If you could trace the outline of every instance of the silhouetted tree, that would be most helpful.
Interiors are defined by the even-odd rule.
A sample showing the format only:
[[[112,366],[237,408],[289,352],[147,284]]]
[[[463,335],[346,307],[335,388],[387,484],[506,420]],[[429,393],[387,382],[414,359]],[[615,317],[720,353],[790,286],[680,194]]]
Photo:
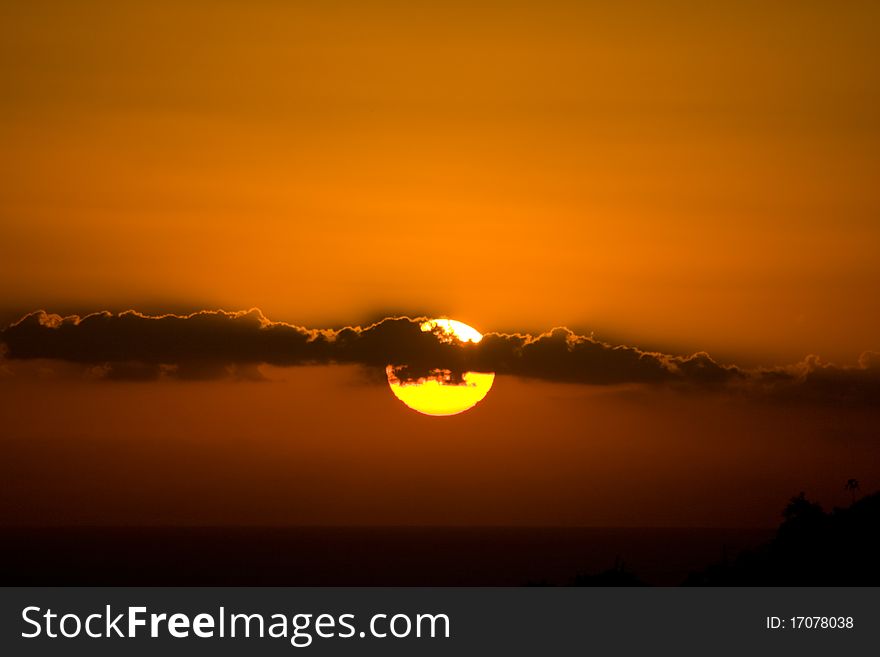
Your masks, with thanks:
[[[784,519],[774,538],[764,545],[742,552],[733,563],[718,563],[688,577],[687,585],[781,586],[876,586],[880,581],[880,502],[880,492],[863,496],[847,508],[836,508],[826,514],[817,503],[808,500],[803,493],[791,499],[783,512]],[[851,491],[858,490],[858,482],[847,482],[846,489]]]
[[[825,514],[820,505],[807,499],[804,492],[800,492],[797,496],[792,497],[782,513],[786,523],[797,524],[802,524],[813,521]]]
[[[850,477],[846,483],[844,489],[850,491],[852,496],[852,502],[855,503],[856,497],[857,492],[860,491],[860,488],[858,480]]]
[[[633,573],[626,569],[622,560],[617,558],[613,567],[601,572],[594,574],[580,574],[575,577],[572,582],[572,586],[581,587],[595,586],[606,587],[647,586],[644,582]]]

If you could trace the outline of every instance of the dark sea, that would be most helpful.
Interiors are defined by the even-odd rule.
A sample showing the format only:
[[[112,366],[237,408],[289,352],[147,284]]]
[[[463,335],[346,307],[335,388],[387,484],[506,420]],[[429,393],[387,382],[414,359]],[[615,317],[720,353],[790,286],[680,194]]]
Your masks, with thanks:
[[[0,528],[0,585],[255,586],[478,586],[566,585],[580,574],[593,574],[620,565],[648,585],[679,585],[690,573],[768,541],[773,530],[700,528],[564,528],[312,527],[256,528],[173,527],[103,528],[80,527],[72,528]]]

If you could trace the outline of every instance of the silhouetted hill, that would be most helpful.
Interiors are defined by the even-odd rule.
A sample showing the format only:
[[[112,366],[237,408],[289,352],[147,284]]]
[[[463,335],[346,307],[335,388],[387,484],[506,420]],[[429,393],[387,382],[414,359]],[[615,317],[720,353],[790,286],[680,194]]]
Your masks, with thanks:
[[[716,564],[701,572],[690,574],[684,585],[733,586],[875,586],[880,584],[880,493],[869,495],[855,502],[849,508],[836,508],[829,513],[801,494],[790,501],[783,513],[784,519],[773,539],[759,548],[743,552],[733,561]]]
[[[633,573],[626,569],[622,561],[617,560],[614,566],[608,569],[595,574],[580,574],[575,577],[571,586],[584,587],[615,587],[646,586],[648,585]]]

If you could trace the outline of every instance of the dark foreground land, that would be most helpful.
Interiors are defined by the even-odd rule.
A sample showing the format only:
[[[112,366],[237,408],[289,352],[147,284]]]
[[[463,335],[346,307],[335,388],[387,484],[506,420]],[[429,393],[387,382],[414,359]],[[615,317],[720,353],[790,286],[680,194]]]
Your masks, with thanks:
[[[639,574],[639,582],[655,585],[678,585],[693,571],[769,539],[768,530],[693,529],[490,528],[98,528],[0,529],[0,585],[241,585],[518,586],[528,584],[566,585],[574,583],[577,575],[605,571],[617,563]]]
[[[880,492],[857,500],[850,507],[827,512],[801,495],[791,499],[778,530],[635,528],[411,528],[391,527],[337,528],[304,527],[280,528],[0,528],[0,585],[142,585],[215,586],[226,585],[353,586],[501,586],[548,585],[613,586],[637,585],[784,586],[860,586],[880,584]]]
[[[719,586],[880,586],[880,493],[875,493],[853,502],[849,508],[837,508],[827,513],[817,504],[810,501],[802,493],[792,499],[783,513],[784,520],[771,540],[755,549],[744,551],[735,558],[717,563],[702,571],[690,574],[685,584]]]

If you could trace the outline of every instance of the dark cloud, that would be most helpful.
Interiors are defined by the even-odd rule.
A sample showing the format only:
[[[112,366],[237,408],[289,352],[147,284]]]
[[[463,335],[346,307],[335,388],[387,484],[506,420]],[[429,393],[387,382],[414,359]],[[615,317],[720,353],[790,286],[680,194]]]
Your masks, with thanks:
[[[803,362],[792,369],[793,379],[776,386],[771,392],[777,397],[817,403],[829,403],[845,406],[856,405],[877,406],[880,402],[880,354],[873,352],[865,352],[860,356],[857,367],[844,367],[822,362],[817,356],[808,356]]]
[[[51,359],[82,364],[97,376],[110,379],[145,380],[166,377],[185,379],[239,378],[259,379],[258,364],[283,366],[339,363],[358,364],[377,371],[393,363],[398,377],[406,381],[428,375],[434,369],[450,370],[456,380],[464,371],[484,371],[562,382],[604,385],[633,383],[670,385],[690,389],[727,388],[790,398],[821,399],[839,403],[872,403],[880,399],[880,355],[865,353],[856,367],[847,368],[823,363],[813,356],[793,367],[753,371],[717,363],[705,352],[682,356],[643,351],[632,346],[613,346],[559,327],[541,335],[489,333],[477,344],[445,341],[420,329],[424,318],[390,317],[367,326],[338,329],[309,329],[267,319],[258,309],[243,312],[201,311],[193,314],[150,316],[133,311],[62,317],[41,311],[29,314],[0,333],[3,350],[9,359]]]
[[[203,379],[245,373],[262,363],[280,366],[335,363],[352,363],[383,368],[390,362],[404,363],[420,374],[433,368],[460,369],[470,361],[472,355],[467,348],[437,340],[435,336],[420,329],[420,321],[407,318],[390,318],[366,327],[348,327],[338,330],[314,330],[268,320],[258,309],[243,312],[202,311],[188,315],[149,316],[133,311],[62,317],[41,311],[29,314],[0,333],[8,359],[54,359],[100,367],[107,378],[143,379],[164,376],[192,379]]]

